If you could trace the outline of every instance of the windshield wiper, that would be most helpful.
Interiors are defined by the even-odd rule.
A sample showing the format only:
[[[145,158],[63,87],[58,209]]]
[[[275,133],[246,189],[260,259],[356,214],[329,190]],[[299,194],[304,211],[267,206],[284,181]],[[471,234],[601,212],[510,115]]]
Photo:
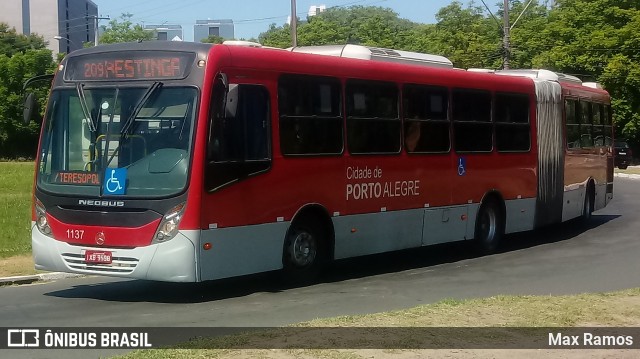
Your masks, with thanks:
[[[84,90],[84,84],[80,83],[76,83],[76,89],[82,112],[87,122],[87,126],[90,132],[89,156],[89,161],[85,164],[84,168],[86,169],[88,165],[89,170],[93,170],[93,165],[96,159],[93,158],[95,147],[97,132],[97,126],[95,122],[87,104],[86,97]]]
[[[94,120],[91,115],[91,113],[86,102],[86,98],[84,90],[84,85],[81,83],[77,83],[76,88],[78,96],[82,111],[84,115],[88,122],[89,130],[94,134],[97,130]]]
[[[107,130],[105,136],[105,147],[102,159],[103,165],[103,170],[106,170],[113,159],[117,153],[119,148],[119,144],[118,146],[110,158],[106,159],[109,155],[109,148],[111,133],[111,129],[113,125],[115,113],[116,106],[118,102],[119,87],[116,87],[114,97],[111,113],[109,115],[109,121],[107,125]]]
[[[138,114],[146,103],[153,95],[158,89],[162,87],[162,82],[154,82],[145,92],[136,104],[134,108],[124,124],[123,125],[121,130],[121,134],[126,134],[129,130]]]

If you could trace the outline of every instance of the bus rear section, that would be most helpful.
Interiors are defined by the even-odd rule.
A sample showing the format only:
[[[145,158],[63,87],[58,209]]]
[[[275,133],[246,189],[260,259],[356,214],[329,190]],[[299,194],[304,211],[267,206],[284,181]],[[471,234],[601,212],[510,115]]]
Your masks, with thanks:
[[[550,224],[563,222],[579,217],[590,218],[592,212],[605,207],[613,199],[613,130],[609,95],[595,83],[584,83],[576,77],[543,70],[511,70],[504,73],[519,76],[533,77],[536,90],[537,105],[538,163],[538,191],[536,203],[536,228]]]

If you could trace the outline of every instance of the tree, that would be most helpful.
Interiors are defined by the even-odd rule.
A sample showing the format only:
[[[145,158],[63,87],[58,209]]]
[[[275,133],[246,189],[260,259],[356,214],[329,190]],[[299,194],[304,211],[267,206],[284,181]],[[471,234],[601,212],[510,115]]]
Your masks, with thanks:
[[[369,6],[354,6],[345,8],[331,8],[316,16],[324,19],[338,28],[339,28],[344,42],[348,43],[399,49],[403,47],[407,36],[412,28],[418,25],[408,20],[399,18],[399,14],[388,8]]]
[[[259,35],[258,40],[262,45],[280,48],[286,48],[291,46],[290,28],[288,24],[278,27],[275,23],[271,23],[267,31]]]
[[[548,22],[542,34],[548,48],[533,58],[533,65],[547,68],[576,75],[580,77],[601,82],[612,96],[613,114],[617,135],[625,137],[635,144],[636,150],[640,141],[640,34],[640,2],[631,0],[557,0],[555,6],[550,13]]]
[[[298,43],[301,45],[311,46],[329,44],[343,44],[348,42],[348,30],[343,26],[339,26],[326,17],[317,15],[309,18],[308,23],[303,25],[300,29],[298,37]]]
[[[154,31],[145,30],[140,24],[134,24],[130,19],[134,16],[129,13],[123,13],[121,16],[121,22],[116,19],[111,20],[103,33],[100,37],[100,42],[107,44],[111,43],[132,42],[148,41],[154,39]]]
[[[205,43],[220,44],[224,42],[225,40],[223,37],[215,35],[209,35],[207,38],[203,39],[201,39],[201,42]]]
[[[0,23],[0,53],[10,57],[14,54],[24,52],[29,49],[40,49],[45,48],[47,44],[42,37],[36,34],[24,35],[17,33],[15,28],[9,27],[9,25],[5,23]]]
[[[308,18],[306,22],[301,22],[298,27],[298,46],[305,46],[329,44],[357,44],[398,49],[403,48],[407,37],[416,24],[408,20],[399,18],[397,13],[387,8],[368,6],[354,6],[345,8],[330,8],[319,14]],[[271,24],[268,30],[260,35],[259,40],[263,45],[284,48],[291,46],[290,26],[286,24],[280,27],[275,24]]]
[[[45,48],[45,42],[43,38],[34,34],[26,36],[16,33],[15,29],[10,29],[6,24],[0,23],[0,97],[3,101],[0,101],[0,158],[15,158],[20,157],[31,158],[35,156],[39,130],[39,123],[32,123],[25,126],[22,121],[23,95],[22,87],[25,80],[35,76],[54,72],[55,66],[51,51]],[[43,105],[46,100],[48,86],[44,86],[35,90]]]
[[[481,7],[470,4],[464,8],[460,2],[454,1],[449,5],[440,9],[436,15],[437,22],[434,26],[421,29],[427,35],[420,44],[429,48],[424,49],[419,46],[412,48],[417,51],[435,53],[448,57],[456,67],[465,68],[477,67],[484,68],[500,68],[502,64],[502,50],[500,29],[493,18],[485,15]]]
[[[548,7],[535,1],[525,10],[525,4],[529,1],[516,1],[512,0],[510,6],[510,11],[511,23],[513,28],[510,33],[511,41],[510,68],[532,68],[534,58],[548,49],[548,40],[544,35],[544,31],[548,25],[550,10]],[[502,9],[498,14],[499,18],[504,15]],[[514,27],[513,25],[516,20],[518,20]],[[501,31],[500,36],[503,36]]]
[[[407,48],[413,51],[438,54],[448,57],[456,67],[465,68],[475,67],[493,69],[503,69],[504,50],[503,45],[503,30],[502,17],[504,13],[502,7],[496,14],[496,19],[482,7],[472,2],[465,6],[459,1],[454,1],[450,4],[440,9],[436,15],[437,24],[422,24],[414,28],[411,35],[407,36]],[[511,0],[509,6],[511,16],[511,24],[518,20],[511,32],[511,51],[510,62],[512,68],[532,68],[532,58],[546,49],[546,42],[541,34],[547,24],[549,11],[547,7],[534,0],[524,12],[527,1]]]

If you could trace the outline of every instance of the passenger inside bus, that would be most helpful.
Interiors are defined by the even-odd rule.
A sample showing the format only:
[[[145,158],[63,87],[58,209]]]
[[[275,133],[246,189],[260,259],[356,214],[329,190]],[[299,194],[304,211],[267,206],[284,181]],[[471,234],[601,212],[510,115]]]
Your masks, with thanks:
[[[412,152],[416,151],[417,146],[420,140],[421,130],[421,123],[417,121],[412,121],[406,126],[405,135],[405,147],[408,152]]]

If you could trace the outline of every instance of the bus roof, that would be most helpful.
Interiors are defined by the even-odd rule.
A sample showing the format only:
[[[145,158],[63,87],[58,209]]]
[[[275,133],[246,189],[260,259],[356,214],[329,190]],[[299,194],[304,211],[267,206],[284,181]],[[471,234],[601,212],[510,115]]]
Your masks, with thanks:
[[[501,70],[494,72],[499,75],[518,76],[528,77],[535,79],[546,80],[550,81],[571,83],[578,84],[582,84],[582,81],[577,77],[570,75],[551,71],[543,69],[511,69],[509,70]]]
[[[603,98],[608,98],[608,94],[600,83],[594,82],[584,82],[579,78],[575,76],[566,74],[543,69],[521,69],[499,70],[476,68],[471,68],[466,71],[477,73],[486,73],[507,76],[530,78],[537,81],[549,81],[559,83],[565,90],[567,94],[585,93],[597,94]]]
[[[165,41],[145,41],[143,42],[133,42],[99,45],[99,46],[80,49],[72,52],[66,55],[70,57],[108,52],[133,51],[133,50],[148,51],[177,51],[194,52],[206,56],[213,44],[189,42]]]
[[[427,66],[411,61],[398,62],[382,61],[372,61],[363,59],[321,55],[314,53],[277,50],[244,46],[235,46],[217,45],[212,48],[210,56],[230,56],[229,64],[237,68],[249,68],[261,70],[322,76],[332,76],[346,78],[356,78],[407,83],[428,83],[435,86],[441,86],[483,89],[491,89],[497,91],[504,91],[533,92],[533,79],[514,76],[496,76],[492,74],[467,72],[455,68]]]
[[[446,68],[453,68],[452,62],[445,57],[437,55],[413,52],[382,48],[349,44],[345,45],[332,45],[296,47],[287,49],[289,51],[341,57],[359,59],[412,64],[417,65]]]

